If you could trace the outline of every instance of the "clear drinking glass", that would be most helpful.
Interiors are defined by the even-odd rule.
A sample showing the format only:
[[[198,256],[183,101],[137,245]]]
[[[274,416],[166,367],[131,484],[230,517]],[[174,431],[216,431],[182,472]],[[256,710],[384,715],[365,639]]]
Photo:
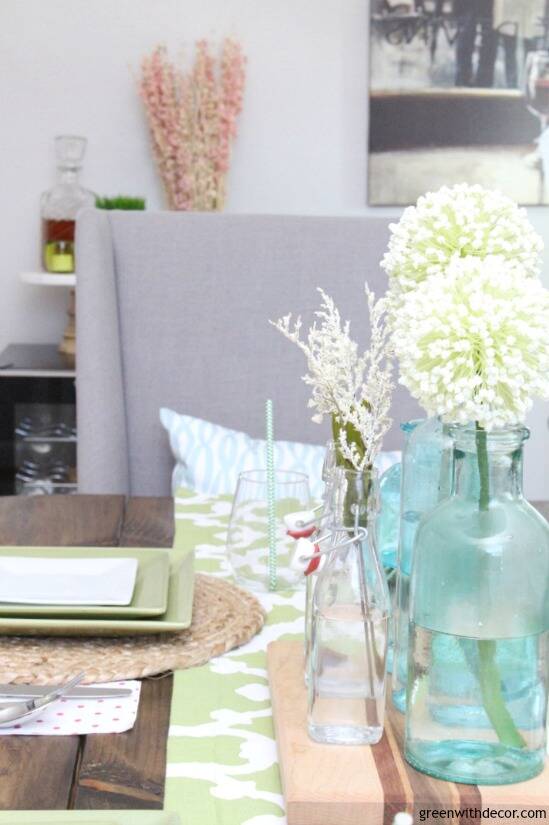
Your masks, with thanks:
[[[227,536],[227,550],[237,583],[252,590],[270,591],[269,538],[269,516],[267,474],[265,470],[252,470],[240,473],[234,498]],[[276,543],[276,582],[275,589],[280,590],[304,587],[303,575],[292,569],[290,565],[295,549],[295,539],[289,535],[283,519],[285,515],[309,509],[311,504],[307,475],[300,472],[275,470],[275,519],[274,524]]]
[[[372,744],[379,741],[383,732],[385,696],[387,647],[390,603],[386,580],[375,545],[375,523],[374,512],[377,506],[377,476],[375,471],[363,473],[338,469],[338,479],[336,491],[336,523],[332,551],[318,576],[313,601],[312,641],[309,668],[308,725],[309,735],[316,741],[328,744]]]
[[[527,431],[523,426],[489,432],[456,426],[450,429],[455,441],[452,495],[423,519],[417,532],[411,578],[409,664],[405,751],[407,760],[419,770],[451,782],[479,784],[502,784],[524,781],[542,772],[545,760],[549,627],[549,528],[545,520],[522,496],[522,450]]]

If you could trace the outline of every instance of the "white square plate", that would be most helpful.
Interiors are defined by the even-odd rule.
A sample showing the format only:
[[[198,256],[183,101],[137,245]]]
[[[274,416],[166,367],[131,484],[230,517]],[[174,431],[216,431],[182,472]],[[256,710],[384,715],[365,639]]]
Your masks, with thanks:
[[[89,605],[129,605],[132,599],[136,578],[138,563],[136,558],[33,558],[21,556],[2,556],[0,560],[0,602],[28,604]]]

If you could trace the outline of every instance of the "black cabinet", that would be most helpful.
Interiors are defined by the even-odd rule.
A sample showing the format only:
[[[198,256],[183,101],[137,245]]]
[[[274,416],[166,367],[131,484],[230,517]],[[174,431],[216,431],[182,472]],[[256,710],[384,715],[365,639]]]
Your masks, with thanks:
[[[77,479],[76,460],[77,431],[76,422],[75,371],[59,353],[55,345],[18,344],[8,346],[0,355],[0,495],[17,494],[32,495],[76,492]]]

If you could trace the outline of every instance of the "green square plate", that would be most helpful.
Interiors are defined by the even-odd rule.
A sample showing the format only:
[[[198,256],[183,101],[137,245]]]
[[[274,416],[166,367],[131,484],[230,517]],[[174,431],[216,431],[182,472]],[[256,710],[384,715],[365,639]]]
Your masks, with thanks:
[[[166,613],[169,570],[169,551],[129,548],[67,547],[0,547],[0,556],[20,556],[28,558],[67,558],[74,559],[87,557],[94,558],[137,558],[138,564],[135,585],[131,603],[127,605],[56,605],[0,602],[0,619],[12,616],[42,617],[112,617],[129,618],[158,616]]]
[[[109,554],[127,554],[138,558],[143,554],[149,555],[152,560],[155,555],[168,558],[169,564],[169,573],[166,610],[162,615],[146,617],[113,617],[109,606],[109,616],[90,615],[74,617],[44,616],[40,611],[44,606],[35,606],[38,613],[31,615],[0,615],[0,634],[5,635],[109,636],[138,635],[182,631],[191,625],[194,582],[194,553],[183,554],[179,551],[156,548],[60,548],[42,548],[0,547],[0,553],[15,555],[24,550],[26,554],[33,550],[40,554],[46,551],[57,556],[63,553],[97,553],[101,550]],[[1,605],[1,614],[6,605]]]
[[[178,815],[167,811],[151,810],[65,810],[53,811],[44,810],[40,811],[0,811],[0,825],[181,825],[181,821]]]

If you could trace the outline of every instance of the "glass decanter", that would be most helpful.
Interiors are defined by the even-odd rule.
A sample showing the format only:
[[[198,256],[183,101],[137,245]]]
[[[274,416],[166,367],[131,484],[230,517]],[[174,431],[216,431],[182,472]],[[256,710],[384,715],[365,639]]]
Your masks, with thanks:
[[[84,156],[87,142],[84,137],[72,136],[58,136],[55,140],[55,145],[58,170],[58,180],[56,185],[42,195],[41,204],[42,232],[42,260],[44,268],[51,273],[72,273],[75,269],[74,251],[75,231],[75,223],[78,211],[84,206],[95,206],[95,195],[81,186],[77,180]]]
[[[523,426],[490,432],[457,426],[450,429],[455,442],[452,495],[423,520],[417,532],[411,580],[409,672],[405,751],[407,760],[418,770],[452,782],[493,785],[524,781],[541,772],[545,762],[549,627],[549,525],[522,496],[522,449],[529,432]]]
[[[392,697],[395,707],[404,713],[406,703],[408,648],[409,600],[409,584],[415,536],[421,518],[434,509],[439,502],[450,494],[451,484],[452,443],[440,419],[434,418],[407,422],[401,425],[405,438],[402,462],[401,497],[401,511],[397,568],[396,595],[393,628]]]
[[[312,642],[309,665],[308,730],[312,740],[328,744],[375,744],[383,735],[388,634],[390,603],[386,580],[375,545],[375,514],[377,510],[378,486],[375,471],[363,473],[338,469],[337,474],[336,512],[333,545],[325,565],[318,575],[313,598]]]

